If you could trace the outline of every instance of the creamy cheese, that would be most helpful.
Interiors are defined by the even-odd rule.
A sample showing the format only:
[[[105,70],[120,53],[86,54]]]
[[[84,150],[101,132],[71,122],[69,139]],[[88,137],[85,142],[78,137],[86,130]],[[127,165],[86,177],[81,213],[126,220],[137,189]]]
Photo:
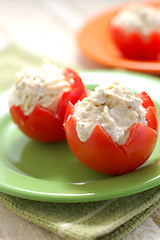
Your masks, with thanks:
[[[9,105],[10,107],[14,105],[16,106],[20,106],[23,111],[25,115],[29,115],[34,108],[37,103],[55,112],[60,97],[62,93],[71,89],[71,85],[73,80],[69,82],[65,80],[62,70],[53,65],[46,61],[43,65],[41,70],[37,70],[32,68],[28,68],[24,69],[24,71],[17,74],[16,77],[15,83],[12,88],[9,98]]]
[[[135,97],[134,93],[128,89],[125,88],[118,83],[114,83],[111,85],[104,85],[96,87],[95,91],[91,91],[89,96],[84,98],[82,101],[78,101],[75,105],[75,109],[74,116],[76,119],[76,128],[77,134],[80,140],[84,142],[89,138],[95,126],[98,125],[102,127],[114,141],[120,145],[122,145],[126,142],[128,137],[130,133],[130,129],[133,123],[140,123],[146,125],[147,123],[145,119],[146,110],[142,107],[141,102],[142,102],[139,98]]]
[[[115,25],[120,26],[127,32],[131,32],[135,30],[142,34],[141,35],[145,37],[149,35],[153,30],[160,32],[160,10],[155,8],[148,5],[142,4],[129,4],[128,6],[113,18],[112,23]]]

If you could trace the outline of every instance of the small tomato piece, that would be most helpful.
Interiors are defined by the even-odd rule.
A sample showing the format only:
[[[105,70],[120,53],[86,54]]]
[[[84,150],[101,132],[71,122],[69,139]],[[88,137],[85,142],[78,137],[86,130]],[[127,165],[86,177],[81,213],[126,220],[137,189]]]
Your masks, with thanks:
[[[143,92],[137,94],[136,97],[140,98],[142,101],[142,106],[146,109],[149,107],[154,107],[155,109],[155,107],[154,103],[150,97],[147,93],[143,91]]]
[[[142,105],[146,110],[146,114],[145,119],[148,123],[148,126],[155,130],[156,131],[158,131],[158,116],[156,108],[154,103],[150,97],[147,93],[143,91],[143,92],[140,93],[135,96],[139,98],[142,100]]]
[[[148,127],[152,128],[153,129],[157,132],[158,130],[158,119],[157,110],[153,107],[149,107],[148,109],[147,107],[145,119],[148,123]]]
[[[29,137],[36,140],[43,142],[56,142],[65,139],[65,134],[63,124],[65,112],[69,101],[74,104],[81,98],[86,96],[86,92],[85,87],[80,77],[73,71],[67,68],[64,72],[65,77],[71,84],[71,90],[63,93],[60,98],[58,103],[57,110],[54,112],[38,104],[34,108],[31,114],[27,116],[23,113],[22,109],[18,106],[13,105],[10,109],[10,114],[12,119],[18,126],[21,131]]]
[[[66,69],[64,72],[65,77],[68,82],[71,82],[71,86],[72,88],[70,91],[66,92],[63,93],[60,99],[57,109],[56,113],[60,118],[64,119],[64,117],[68,102],[70,102],[73,104],[75,104],[78,100],[82,100],[83,98],[87,96],[87,92],[83,83],[81,79],[78,74],[74,72],[74,71],[70,69]]]

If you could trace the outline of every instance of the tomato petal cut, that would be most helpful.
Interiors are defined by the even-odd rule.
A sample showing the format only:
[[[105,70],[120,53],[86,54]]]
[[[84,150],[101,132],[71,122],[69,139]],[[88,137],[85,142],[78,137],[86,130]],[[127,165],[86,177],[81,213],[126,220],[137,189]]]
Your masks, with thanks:
[[[76,127],[76,120],[74,116],[70,115],[66,122],[64,126],[67,139],[69,145],[74,155],[84,164],[88,167],[98,172],[109,174],[118,175],[130,172],[134,170],[143,164],[150,156],[156,144],[157,138],[157,134],[155,130],[148,126],[145,126],[139,123],[132,124],[130,135],[126,143],[126,144],[120,146],[113,141],[110,137],[100,126],[96,125],[92,133],[86,142],[82,142],[79,138],[77,134]],[[71,112],[73,109],[71,106]]]
[[[156,144],[157,138],[157,133],[152,128],[143,125],[139,123],[137,124],[133,124],[130,135],[129,139],[123,147],[127,153],[128,155],[128,166],[131,166],[130,171],[136,168],[132,167],[136,165],[137,165],[137,167],[141,166],[150,156]]]
[[[126,164],[126,158],[127,156],[125,152],[115,143],[112,140],[102,129],[97,124],[88,140],[85,142],[80,141],[80,140],[77,135],[76,128],[76,121],[72,115],[68,120],[65,125],[65,130],[68,143],[75,156],[83,163],[90,168],[97,171],[102,173],[113,174],[122,174],[123,172],[124,166],[122,165]]]
[[[23,125],[24,123],[28,118],[28,116],[24,115],[24,114],[20,107],[18,106],[13,105],[10,109],[10,114],[13,121],[17,124],[19,123]]]
[[[149,107],[154,107],[155,108],[154,102],[152,100],[147,93],[143,91],[143,92],[140,93],[135,96],[139,98],[142,100],[142,106],[146,109]]]
[[[73,115],[74,114],[75,106],[70,102],[69,101],[67,106],[65,115],[64,120],[64,124],[65,124],[69,116],[69,115]]]
[[[22,131],[24,133],[28,136],[36,140],[46,142],[51,142],[60,141],[64,139],[65,138],[65,134],[63,128],[63,122],[50,111],[43,107],[39,105],[36,105],[34,109],[30,115],[26,116],[24,115],[22,110],[18,107],[13,106],[10,110],[13,121],[15,122]]]
[[[65,76],[67,81],[68,80],[69,82],[73,80],[72,87],[72,89],[78,89],[79,95],[82,95],[85,91],[85,87],[80,77],[76,72],[72,70],[67,68],[63,73]]]
[[[63,74],[68,82],[73,81],[73,83],[71,83],[71,90],[63,93],[59,101],[59,105],[58,103],[56,114],[61,118],[65,118],[64,117],[68,102],[70,101],[73,105],[74,104],[80,99],[81,100],[85,97],[87,96],[87,92],[83,83],[81,79],[78,74],[76,74],[73,70],[69,69],[66,69]]]
[[[152,107],[148,107],[150,108],[147,108],[146,112],[145,119],[148,123],[148,124],[147,126],[153,129],[157,132],[158,130],[158,119],[157,112],[156,108]]]

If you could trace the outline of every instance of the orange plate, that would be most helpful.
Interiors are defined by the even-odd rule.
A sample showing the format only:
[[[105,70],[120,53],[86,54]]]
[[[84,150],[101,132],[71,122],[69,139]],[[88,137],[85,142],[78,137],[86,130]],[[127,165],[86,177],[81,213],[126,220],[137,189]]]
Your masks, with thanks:
[[[116,46],[113,41],[110,34],[109,26],[111,18],[122,8],[126,5],[126,3],[110,9],[106,12],[100,15],[93,19],[84,26],[81,30],[78,35],[78,42],[83,53],[87,57],[96,62],[108,67],[117,68],[121,68],[130,70],[143,72],[155,74],[160,74],[160,61],[137,61],[130,59],[124,58],[121,53]],[[153,1],[142,1],[148,3],[157,7],[160,7],[160,1],[151,0]]]

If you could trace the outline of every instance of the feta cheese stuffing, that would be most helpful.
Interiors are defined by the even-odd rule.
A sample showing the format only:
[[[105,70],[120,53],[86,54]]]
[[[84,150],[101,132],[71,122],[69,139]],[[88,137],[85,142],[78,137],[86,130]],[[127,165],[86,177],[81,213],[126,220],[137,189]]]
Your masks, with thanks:
[[[78,101],[75,105],[75,109],[74,116],[76,119],[76,128],[77,134],[80,140],[84,142],[89,138],[95,126],[98,125],[102,127],[106,131],[113,141],[120,145],[124,145],[128,138],[130,133],[130,129],[133,123],[140,123],[144,125],[148,125],[145,119],[146,110],[142,107],[141,103],[141,99],[135,97],[134,93],[128,89],[125,88],[118,83],[114,83],[110,86],[106,85],[99,86],[95,88],[95,91],[91,91],[89,96],[84,98],[82,101]]]
[[[66,81],[64,76],[62,70],[53,65],[46,61],[43,65],[41,70],[37,70],[32,68],[28,68],[24,69],[24,71],[17,74],[16,77],[15,83],[12,88],[9,98],[9,106],[12,107],[13,105],[20,106],[23,111],[25,115],[29,115],[33,110],[36,104],[40,104],[40,105],[49,109],[56,112],[57,105],[60,97],[62,93],[71,89],[72,82]]]
[[[135,30],[139,32],[142,36],[147,37],[153,30],[160,32],[160,10],[145,4],[129,4],[129,5],[112,19],[112,24],[122,27],[127,33],[131,32]]]

